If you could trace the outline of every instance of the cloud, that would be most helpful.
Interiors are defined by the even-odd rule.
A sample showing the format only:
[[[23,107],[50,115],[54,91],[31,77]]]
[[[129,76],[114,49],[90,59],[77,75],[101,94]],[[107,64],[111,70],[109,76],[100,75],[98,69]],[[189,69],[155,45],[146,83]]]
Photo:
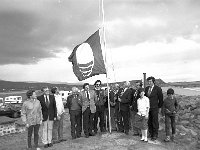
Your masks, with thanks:
[[[8,6],[7,9],[0,7],[0,34],[1,32],[0,43],[1,47],[0,64],[4,65],[7,64],[29,64],[36,63],[41,60],[47,58],[52,58],[56,57],[56,54],[61,52],[60,48],[65,47],[71,49],[77,44],[84,41],[81,35],[87,33],[86,37],[95,30],[95,26],[99,23],[94,19],[96,14],[89,14],[89,11],[85,11],[90,8],[94,10],[92,6],[93,2],[91,5],[84,4],[82,9],[82,5],[76,5],[70,1],[60,4],[58,1],[57,3],[50,1],[44,1],[44,3],[38,1],[34,2],[21,1],[21,3],[17,1],[10,3],[6,1],[1,2],[3,6],[4,4]]]
[[[109,60],[109,67],[112,68],[112,59],[117,71],[116,76],[121,79],[123,76],[129,78],[139,78],[131,73],[127,74],[128,70],[134,70],[135,74],[140,74],[144,71],[157,73],[161,77],[166,77],[172,79],[164,68],[177,64],[179,72],[174,66],[171,73],[173,76],[179,73],[183,74],[184,67],[181,65],[198,65],[200,30],[199,26],[200,22],[199,15],[200,17],[199,7],[200,1],[194,0],[168,0],[164,1],[158,0],[104,0],[106,36],[107,49],[111,50],[112,56]],[[48,65],[49,68],[45,76],[38,80],[54,80],[54,74],[52,74],[49,65],[60,64],[61,68],[57,70],[60,80],[66,77],[71,80],[77,81],[74,76],[71,67],[71,63],[67,63],[67,59],[74,47],[84,41],[102,25],[101,7],[99,1],[87,0],[41,0],[28,1],[26,0],[15,0],[11,1],[3,0],[0,3],[0,64],[1,71],[6,69],[6,76],[15,79],[23,80],[20,74],[13,76],[14,72],[22,72],[24,68],[34,68],[34,74],[28,74],[29,69],[26,70],[26,74],[27,80],[31,80],[36,79],[37,73],[42,71],[44,66]],[[62,59],[62,63],[57,61],[61,59],[60,55],[64,55],[66,59]],[[188,78],[196,77],[188,75]]]

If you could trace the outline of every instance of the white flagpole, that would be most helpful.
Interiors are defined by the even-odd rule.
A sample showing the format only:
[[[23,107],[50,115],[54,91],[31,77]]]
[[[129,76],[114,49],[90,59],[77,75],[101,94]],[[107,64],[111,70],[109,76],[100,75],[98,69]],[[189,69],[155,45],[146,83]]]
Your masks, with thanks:
[[[104,45],[103,43],[104,47],[105,56],[105,60],[106,64],[105,62],[106,66],[106,73],[107,85],[108,99],[108,113],[109,117],[108,115],[109,123],[109,131],[111,134],[111,124],[110,109],[110,104],[109,91],[108,76],[108,66],[106,56],[107,58],[106,53],[106,42],[105,33],[105,29],[104,20],[105,22],[104,13],[104,9],[103,0],[102,0],[101,5],[102,3],[102,12],[103,26],[103,33]]]

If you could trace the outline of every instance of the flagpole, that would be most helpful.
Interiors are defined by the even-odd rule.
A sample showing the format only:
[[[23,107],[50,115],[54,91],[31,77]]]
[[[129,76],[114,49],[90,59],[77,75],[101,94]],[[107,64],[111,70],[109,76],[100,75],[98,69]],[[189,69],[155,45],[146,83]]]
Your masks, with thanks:
[[[105,56],[105,60],[106,64],[105,62],[106,66],[106,73],[107,85],[108,99],[108,112],[109,118],[108,116],[109,122],[109,131],[111,134],[111,124],[110,109],[110,105],[109,90],[108,75],[108,66],[106,56],[106,44],[105,31],[104,20],[105,22],[104,13],[104,9],[103,0],[101,0],[102,7],[101,5],[102,11],[102,21],[103,29],[103,33],[104,45],[103,43],[104,47]]]

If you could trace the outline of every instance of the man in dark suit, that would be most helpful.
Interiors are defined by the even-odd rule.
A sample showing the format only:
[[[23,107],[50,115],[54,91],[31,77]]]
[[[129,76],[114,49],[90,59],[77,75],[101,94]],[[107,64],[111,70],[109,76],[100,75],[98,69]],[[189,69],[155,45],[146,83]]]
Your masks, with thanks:
[[[159,122],[158,121],[158,114],[160,111],[161,106],[162,108],[163,102],[163,95],[162,90],[159,86],[155,85],[155,78],[153,77],[148,77],[147,80],[149,84],[150,85],[145,88],[145,95],[149,98],[150,102],[149,118],[148,123],[148,128],[150,136],[152,140],[156,140],[158,137]]]
[[[121,97],[120,95],[118,100],[120,103],[120,113],[122,117],[122,123],[125,134],[128,135],[129,133],[129,121],[130,113],[129,115],[130,111],[130,104],[132,97],[132,90],[128,87],[130,87],[130,82],[128,81],[127,80],[124,84],[124,90],[122,94],[121,92]]]
[[[43,118],[42,131],[43,129],[42,141],[44,144],[44,148],[51,147],[53,146],[52,141],[52,133],[53,125],[53,121],[56,120],[57,115],[56,106],[55,97],[52,95],[50,95],[49,88],[47,87],[43,87],[42,90],[43,94],[40,96],[36,98],[40,101],[42,109]]]

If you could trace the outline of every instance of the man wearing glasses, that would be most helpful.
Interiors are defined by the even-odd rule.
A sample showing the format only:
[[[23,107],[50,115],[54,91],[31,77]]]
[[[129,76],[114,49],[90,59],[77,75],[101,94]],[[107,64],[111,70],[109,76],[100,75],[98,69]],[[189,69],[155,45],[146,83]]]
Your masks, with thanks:
[[[101,81],[99,80],[97,80],[94,84],[95,87],[94,90],[97,96],[96,110],[94,118],[94,130],[95,134],[96,134],[98,130],[97,126],[98,122],[98,117],[100,120],[99,124],[100,130],[101,132],[105,132],[104,123],[104,115],[105,107],[104,105],[105,101],[104,96],[104,92],[101,88]]]
[[[40,101],[42,109],[43,119],[42,130],[43,132],[42,137],[42,141],[44,144],[44,148],[52,147],[53,146],[52,141],[52,137],[53,121],[56,120],[57,116],[56,106],[55,97],[52,95],[50,95],[49,88],[47,87],[43,87],[42,90],[43,94],[40,96],[36,98]]]
[[[94,130],[94,115],[96,111],[96,108],[95,103],[97,102],[97,98],[96,94],[94,90],[90,90],[89,87],[89,83],[84,83],[83,88],[83,89],[80,93],[80,99],[82,107],[83,119],[83,127],[86,139],[87,138],[89,138],[89,136],[94,136],[94,134],[92,130]]]

